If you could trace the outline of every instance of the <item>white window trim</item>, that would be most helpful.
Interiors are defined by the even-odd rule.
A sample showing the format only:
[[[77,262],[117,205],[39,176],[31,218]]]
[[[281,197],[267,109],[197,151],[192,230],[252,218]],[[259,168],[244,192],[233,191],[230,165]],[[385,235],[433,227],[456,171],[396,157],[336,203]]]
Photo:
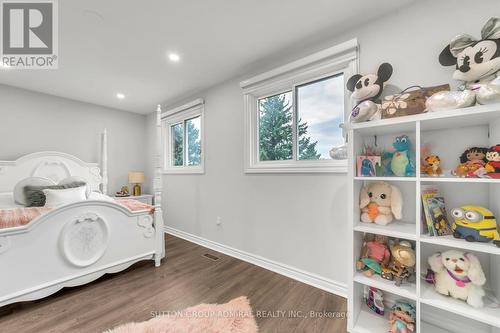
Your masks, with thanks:
[[[204,169],[205,144],[204,123],[204,100],[200,98],[188,103],[162,113],[162,149],[163,155],[162,160],[163,170],[163,174],[204,174],[205,170]],[[199,166],[173,166],[171,163],[172,155],[171,126],[183,121],[200,116],[201,161]]]
[[[292,90],[293,97],[295,94],[295,88],[299,85],[338,74],[343,73],[346,80],[358,72],[358,55],[359,51],[357,39],[353,39],[346,42],[313,54],[244,81],[239,82],[244,94],[245,123],[244,128],[245,133],[244,152],[245,173],[348,173],[348,160],[298,160],[276,161],[260,161],[258,154],[259,148],[258,141],[259,137],[258,130],[258,100],[262,98]],[[344,115],[346,121],[351,107],[350,95],[346,89],[344,102],[345,108]],[[296,104],[294,101],[293,106],[294,116],[296,113]]]

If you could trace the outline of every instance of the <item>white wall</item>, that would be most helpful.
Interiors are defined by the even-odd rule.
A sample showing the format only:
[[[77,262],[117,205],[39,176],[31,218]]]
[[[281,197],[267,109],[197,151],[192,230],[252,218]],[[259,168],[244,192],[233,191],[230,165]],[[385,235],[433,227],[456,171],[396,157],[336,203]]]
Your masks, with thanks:
[[[62,151],[74,155],[87,162],[100,162],[100,135],[105,127],[108,131],[108,156],[109,192],[112,193],[128,182],[127,173],[131,170],[146,170],[146,152],[144,147],[146,132],[146,116],[131,113],[34,92],[3,85],[0,85],[0,160],[12,160],[29,153],[46,150]]]
[[[239,83],[242,78],[236,78],[195,95],[178,101],[165,103],[174,106],[198,97],[205,98],[206,175],[164,175],[164,190],[165,222],[167,226],[273,260],[323,277],[345,285],[347,281],[347,189],[347,174],[277,175],[247,175],[243,173],[243,99]],[[415,84],[434,85],[451,82],[452,68],[443,68],[437,61],[438,55],[451,38],[462,31],[478,36],[482,26],[490,15],[500,12],[500,2],[496,0],[481,1],[481,5],[468,1],[447,0],[443,1],[420,1],[411,6],[352,31],[336,34],[332,31],[321,35],[321,40],[316,36],[254,65],[253,70],[245,78],[357,36],[361,48],[360,63],[362,72],[375,71],[379,63],[389,61],[394,67],[394,75],[390,82],[402,88]],[[217,227],[215,223],[217,215],[222,217],[222,227]],[[154,119],[151,115],[148,120],[150,127]]]

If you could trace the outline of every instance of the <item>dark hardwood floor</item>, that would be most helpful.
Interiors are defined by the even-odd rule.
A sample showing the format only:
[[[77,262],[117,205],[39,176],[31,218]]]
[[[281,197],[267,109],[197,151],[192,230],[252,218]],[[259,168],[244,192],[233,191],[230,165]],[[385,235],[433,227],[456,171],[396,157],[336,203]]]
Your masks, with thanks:
[[[245,295],[249,298],[259,327],[259,332],[324,332],[341,333],[346,332],[346,300],[342,298],[253,265],[208,249],[172,236],[167,235],[167,259],[159,268],[155,268],[153,261],[141,262],[120,273],[105,276],[92,283],[78,287],[65,289],[47,298],[37,301],[11,305],[0,309],[0,332],[16,333],[75,332],[102,332],[117,325],[132,321],[142,321],[150,319],[154,312],[178,310],[201,303],[223,303],[239,296]],[[220,260],[214,261],[202,256],[207,253],[217,256]],[[306,318],[311,312],[324,318]]]

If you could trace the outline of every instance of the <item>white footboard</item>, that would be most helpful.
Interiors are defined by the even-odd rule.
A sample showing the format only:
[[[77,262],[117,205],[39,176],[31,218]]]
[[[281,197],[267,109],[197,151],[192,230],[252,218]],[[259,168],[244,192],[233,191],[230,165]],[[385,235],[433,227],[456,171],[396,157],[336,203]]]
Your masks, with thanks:
[[[98,278],[106,273],[112,273],[120,271],[140,260],[153,259],[158,266],[164,255],[163,223],[160,214],[150,214],[146,212],[133,213],[121,206],[112,202],[98,201],[86,201],[65,206],[39,217],[26,226],[0,230],[0,307],[15,302],[37,299],[51,294],[65,287],[82,285]]]

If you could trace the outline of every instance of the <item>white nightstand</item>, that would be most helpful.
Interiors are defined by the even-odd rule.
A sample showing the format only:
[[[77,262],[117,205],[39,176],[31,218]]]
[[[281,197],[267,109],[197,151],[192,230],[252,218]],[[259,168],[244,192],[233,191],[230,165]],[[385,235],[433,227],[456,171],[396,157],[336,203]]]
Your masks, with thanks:
[[[130,199],[134,199],[147,204],[153,205],[153,195],[149,194],[143,194],[139,196],[134,196],[132,195],[124,198]],[[116,197],[119,198],[121,197]]]

